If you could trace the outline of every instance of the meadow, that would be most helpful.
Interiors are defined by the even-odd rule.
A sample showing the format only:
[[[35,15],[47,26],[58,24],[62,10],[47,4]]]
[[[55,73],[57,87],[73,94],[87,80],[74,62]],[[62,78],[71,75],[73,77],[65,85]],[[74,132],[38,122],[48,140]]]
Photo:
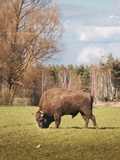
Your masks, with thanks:
[[[42,129],[38,128],[34,118],[31,113],[35,113],[38,109],[38,107],[0,107],[0,160],[59,160],[111,160],[109,159],[116,160],[120,160],[120,106],[118,107],[104,107],[94,108],[93,111],[95,116],[99,127],[98,129],[94,129],[91,121],[90,121],[88,130],[84,128],[84,122],[82,118],[79,114],[73,119],[69,116],[63,116],[62,119],[61,124],[59,129],[55,129],[53,122],[48,129]]]

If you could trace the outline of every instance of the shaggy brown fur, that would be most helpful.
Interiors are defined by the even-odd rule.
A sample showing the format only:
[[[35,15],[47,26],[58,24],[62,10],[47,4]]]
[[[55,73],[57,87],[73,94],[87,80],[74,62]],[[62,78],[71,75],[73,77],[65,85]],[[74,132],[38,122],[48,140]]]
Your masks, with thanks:
[[[92,113],[93,97],[89,93],[81,92],[70,91],[60,88],[52,88],[54,89],[50,89],[44,92],[43,96],[41,98],[39,105],[40,109],[36,113],[35,118],[36,116],[36,120],[40,128],[48,128],[50,124],[55,120],[56,128],[58,128],[60,124],[61,118],[64,115],[72,115],[72,117],[74,117],[79,113],[81,113],[82,116],[85,121],[85,127],[88,127],[89,119],[90,119],[93,121],[94,127],[97,127],[95,117]]]

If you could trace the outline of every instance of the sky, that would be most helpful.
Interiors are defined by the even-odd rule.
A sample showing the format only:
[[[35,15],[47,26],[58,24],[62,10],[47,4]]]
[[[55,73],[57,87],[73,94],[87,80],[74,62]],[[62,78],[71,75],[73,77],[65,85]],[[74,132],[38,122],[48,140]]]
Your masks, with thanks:
[[[114,56],[112,57],[120,59],[120,0],[57,0],[57,2],[60,8],[61,15],[61,19],[63,24],[64,32],[62,38],[63,49],[63,53],[60,56],[60,61],[56,63],[60,65],[62,64],[65,65],[71,64],[75,65],[79,65],[83,64],[86,65],[97,64],[101,61],[105,62],[110,52]],[[55,63],[57,62],[52,62]]]

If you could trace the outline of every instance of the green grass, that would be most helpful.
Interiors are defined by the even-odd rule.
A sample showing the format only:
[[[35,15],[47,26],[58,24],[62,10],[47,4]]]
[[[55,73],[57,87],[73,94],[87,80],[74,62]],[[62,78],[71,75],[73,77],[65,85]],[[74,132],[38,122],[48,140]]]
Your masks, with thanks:
[[[63,116],[59,130],[54,128],[54,123],[52,123],[49,129],[39,129],[36,123],[34,118],[31,114],[33,111],[34,113],[39,109],[36,107],[0,107],[0,160],[120,160],[120,107],[116,108],[112,107],[98,108],[94,108],[94,113],[96,117],[99,129],[93,129],[91,120],[88,129],[83,129],[84,123],[82,118],[79,114],[73,119],[69,116]],[[41,146],[37,148],[38,144]]]

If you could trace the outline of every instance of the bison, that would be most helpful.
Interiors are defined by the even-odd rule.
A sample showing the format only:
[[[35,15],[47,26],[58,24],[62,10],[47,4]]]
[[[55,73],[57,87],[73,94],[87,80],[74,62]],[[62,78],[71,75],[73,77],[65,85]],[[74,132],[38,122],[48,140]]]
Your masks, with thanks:
[[[39,127],[42,128],[48,128],[50,124],[54,121],[55,121],[56,128],[58,128],[60,124],[61,120],[61,117],[64,115],[72,115],[72,119],[73,118],[80,112],[85,122],[85,126],[86,128],[88,127],[89,119],[91,119],[95,128],[97,128],[96,120],[95,117],[92,112],[93,102],[93,97],[91,94],[83,92],[79,91],[81,92],[70,91],[60,88],[54,88],[46,91],[45,91],[40,100],[39,105],[39,110],[36,112],[35,117]]]

